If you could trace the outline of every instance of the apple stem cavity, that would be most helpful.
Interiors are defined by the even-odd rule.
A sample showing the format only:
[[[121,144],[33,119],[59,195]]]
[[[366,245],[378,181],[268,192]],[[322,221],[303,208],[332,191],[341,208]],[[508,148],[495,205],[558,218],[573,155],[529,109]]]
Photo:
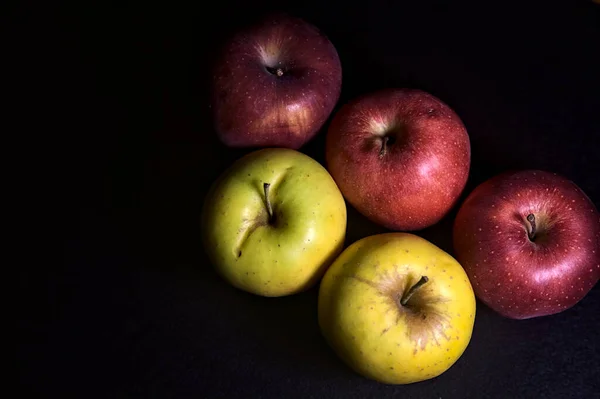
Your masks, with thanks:
[[[405,306],[408,301],[419,288],[429,281],[428,277],[426,276],[422,276],[419,281],[412,286],[401,299],[399,303],[403,306]]]
[[[384,136],[382,140],[381,148],[379,153],[379,157],[380,159],[384,157],[387,151],[387,145],[390,138],[389,136]]]
[[[278,76],[276,77],[280,77],[284,75],[284,72],[282,68],[278,67],[277,68],[271,67],[266,67],[267,71],[272,74]]]
[[[530,228],[531,227],[528,233],[528,237],[530,241],[533,241],[535,237],[536,233],[536,223],[534,214],[530,214],[527,216],[527,220],[530,224]]]
[[[268,213],[269,217],[269,222],[272,222],[273,218],[273,212],[272,205],[269,198],[270,183],[264,183],[263,187],[264,189],[265,199]]]

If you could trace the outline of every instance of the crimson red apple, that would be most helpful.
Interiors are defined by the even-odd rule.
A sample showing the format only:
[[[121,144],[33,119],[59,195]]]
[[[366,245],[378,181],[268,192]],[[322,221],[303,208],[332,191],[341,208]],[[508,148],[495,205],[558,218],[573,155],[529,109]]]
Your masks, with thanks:
[[[342,74],[338,53],[329,39],[313,25],[301,19],[285,14],[271,14],[251,26],[236,33],[224,46],[216,62],[213,79],[212,106],[216,131],[222,142],[230,147],[283,147],[298,149],[316,134],[330,115],[340,95]]]
[[[501,315],[516,319],[524,319],[559,313],[573,306],[581,300],[600,279],[600,216],[594,204],[576,184],[562,176],[550,172],[534,170],[525,170],[500,174],[482,183],[469,195],[460,208],[455,220],[453,238],[456,257],[468,273],[477,297]]]
[[[414,89],[387,89],[371,93],[346,104],[336,113],[328,130],[326,141],[326,158],[327,166],[348,202],[372,221],[393,230],[418,230],[437,223],[455,204],[466,183],[470,165],[470,143],[466,129],[457,114],[447,105],[429,93]]]

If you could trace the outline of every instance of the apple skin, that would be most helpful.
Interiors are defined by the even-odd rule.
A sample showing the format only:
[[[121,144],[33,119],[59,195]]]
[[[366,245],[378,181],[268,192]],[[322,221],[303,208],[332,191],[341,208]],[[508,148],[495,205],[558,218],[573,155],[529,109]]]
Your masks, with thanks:
[[[582,190],[573,182],[557,174],[538,170],[521,170],[502,173],[482,183],[471,192],[460,208],[454,223],[453,238],[456,256],[465,269],[473,285],[477,297],[495,311],[508,318],[525,319],[555,314],[570,308],[580,301],[597,282],[600,276],[600,217],[595,206]],[[531,214],[535,215],[536,235],[530,240],[531,223],[526,218]]]
[[[270,297],[289,295],[303,291],[315,285],[327,268],[343,248],[346,229],[346,206],[341,193],[325,168],[315,160],[293,149],[273,148],[254,151],[239,159],[216,180],[206,197],[202,213],[201,224],[204,247],[212,264],[223,278],[237,288],[258,295]],[[264,183],[270,184],[268,193],[274,217],[270,220],[265,197]]]
[[[241,30],[226,43],[217,59],[213,75],[212,108],[216,131],[221,141],[229,147],[282,147],[298,149],[313,137],[326,122],[339,98],[342,79],[341,65],[337,51],[329,39],[315,27],[304,20],[286,14],[278,13],[269,15],[251,26]],[[282,76],[277,75],[278,68],[282,71]]]
[[[343,106],[335,115],[328,130],[326,141],[326,160],[328,168],[348,202],[361,213],[374,222],[392,230],[412,231],[422,229],[437,223],[455,205],[467,181],[470,165],[470,142],[466,129],[457,114],[439,99],[423,91],[412,89],[385,89],[363,96]],[[387,140],[385,153],[381,154],[385,139]]]
[[[392,232],[373,235],[359,240],[347,247],[328,269],[321,282],[318,301],[318,319],[322,334],[340,358],[358,373],[368,378],[387,384],[409,384],[433,378],[448,370],[464,352],[471,339],[476,311],[476,300],[469,280],[461,265],[451,256],[427,240],[409,233]],[[403,304],[399,301],[423,276],[429,279]]]

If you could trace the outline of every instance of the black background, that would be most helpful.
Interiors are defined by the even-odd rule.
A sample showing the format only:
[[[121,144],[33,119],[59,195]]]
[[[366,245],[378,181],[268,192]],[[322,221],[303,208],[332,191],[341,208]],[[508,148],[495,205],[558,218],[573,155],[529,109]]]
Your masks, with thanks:
[[[76,4],[23,4],[13,11],[5,60],[16,69],[6,76],[18,84],[9,109],[19,122],[13,125],[24,150],[16,169],[30,174],[20,183],[33,191],[21,201],[29,210],[21,215],[29,245],[22,256],[38,255],[43,259],[22,266],[14,306],[17,312],[17,368],[21,394],[32,393],[37,397],[170,398],[296,398],[401,397],[412,398],[588,398],[599,394],[600,287],[596,286],[580,304],[559,315],[524,321],[506,320],[479,303],[472,342],[457,363],[439,378],[407,386],[388,386],[367,380],[350,371],[329,349],[319,333],[316,320],[317,289],[288,298],[264,299],[231,288],[213,272],[199,243],[198,213],[210,183],[232,162],[247,151],[226,149],[216,140],[208,112],[209,67],[216,49],[232,30],[266,10],[286,10],[319,26],[330,38],[339,52],[343,69],[343,90],[338,106],[360,94],[384,87],[415,87],[430,92],[449,104],[462,118],[471,136],[472,167],[466,193],[494,174],[511,168],[537,168],[557,172],[574,180],[598,206],[600,202],[598,155],[600,126],[600,6],[589,1],[553,3],[365,1],[361,3],[281,0],[258,4],[232,1],[176,3],[81,2]],[[451,229],[455,208],[441,223],[418,233],[451,253]],[[348,243],[383,230],[349,208]],[[301,150],[323,162],[325,129]]]

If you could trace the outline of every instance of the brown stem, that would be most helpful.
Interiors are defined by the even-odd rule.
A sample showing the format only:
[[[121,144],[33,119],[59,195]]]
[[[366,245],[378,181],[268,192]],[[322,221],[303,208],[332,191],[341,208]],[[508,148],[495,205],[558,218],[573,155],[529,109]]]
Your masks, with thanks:
[[[417,289],[418,289],[423,285],[428,282],[428,277],[426,276],[422,276],[418,282],[411,287],[401,299],[400,301],[401,305],[405,306],[408,301],[412,296]]]
[[[379,157],[382,158],[384,157],[387,151],[387,144],[389,140],[389,136],[384,136],[382,140],[382,143],[381,148],[379,153]]]
[[[267,209],[269,216],[269,221],[272,221],[273,217],[273,212],[272,205],[269,198],[269,194],[270,184],[268,183],[264,183],[263,188],[264,186],[264,191]]]
[[[527,220],[530,224],[531,229],[528,232],[528,236],[531,241],[533,241],[535,237],[536,231],[536,223],[534,214],[530,214],[527,216]]]
[[[279,77],[283,76],[284,73],[282,69],[281,68],[277,68],[276,73],[277,76]]]

